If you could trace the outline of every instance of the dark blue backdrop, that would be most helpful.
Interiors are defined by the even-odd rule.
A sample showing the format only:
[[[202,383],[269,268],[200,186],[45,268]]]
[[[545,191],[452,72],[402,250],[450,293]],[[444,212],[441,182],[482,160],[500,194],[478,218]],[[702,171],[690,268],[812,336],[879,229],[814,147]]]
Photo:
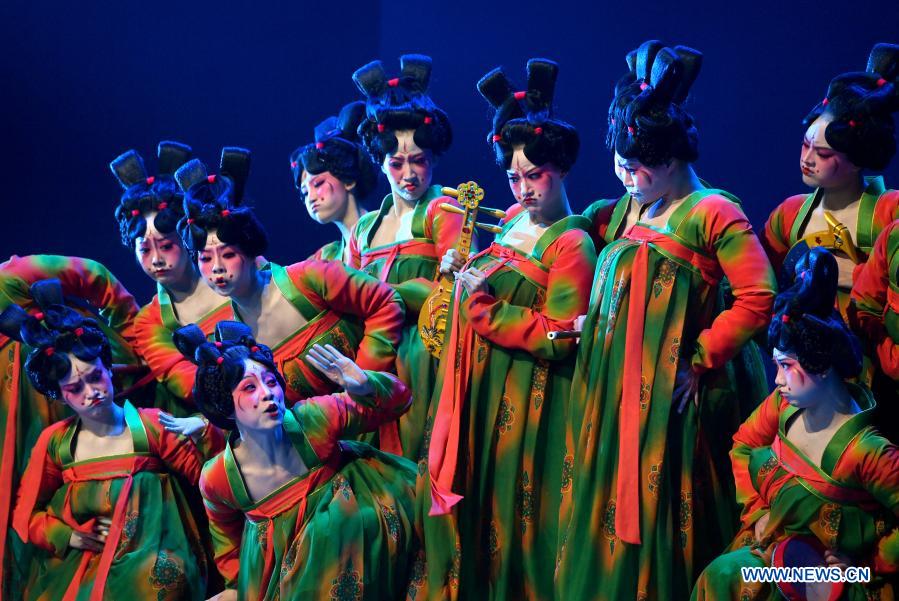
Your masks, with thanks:
[[[170,138],[191,144],[202,159],[215,162],[221,145],[242,145],[254,150],[249,196],[272,235],[270,258],[283,262],[296,261],[338,234],[334,228],[314,225],[298,202],[286,164],[289,151],[310,139],[313,125],[358,95],[349,77],[355,68],[379,56],[393,72],[403,52],[422,52],[434,57],[432,94],[454,120],[455,143],[438,167],[437,181],[448,185],[475,178],[486,186],[490,205],[507,206],[512,199],[485,143],[489,112],[474,87],[479,76],[500,63],[523,86],[525,61],[531,56],[546,56],[562,64],[556,96],[558,114],[578,126],[583,141],[581,157],[569,176],[569,193],[577,210],[596,198],[618,195],[621,189],[602,143],[604,116],[614,82],[624,71],[624,54],[648,37],[695,47],[705,54],[704,68],[693,90],[691,109],[699,123],[701,139],[699,171],[703,177],[741,197],[752,221],[760,228],[772,207],[786,196],[805,191],[797,168],[802,116],[823,96],[830,78],[841,71],[863,69],[870,46],[879,41],[899,42],[899,3],[894,0],[793,2],[766,0],[752,3],[666,2],[595,3],[559,1],[541,3],[458,0],[450,3],[378,2],[275,2],[229,6],[216,2],[188,2],[50,3],[5,2],[0,8],[4,120],[1,255],[47,252],[91,257],[106,263],[144,303],[153,289],[119,241],[112,213],[119,191],[107,168],[108,161],[129,147],[151,156],[158,140]],[[887,182],[899,187],[899,160],[887,171]]]

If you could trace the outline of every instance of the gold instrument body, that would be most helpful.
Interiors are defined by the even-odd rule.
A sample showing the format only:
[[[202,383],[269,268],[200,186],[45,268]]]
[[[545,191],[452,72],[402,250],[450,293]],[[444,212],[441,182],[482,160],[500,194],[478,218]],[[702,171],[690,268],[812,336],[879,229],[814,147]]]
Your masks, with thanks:
[[[473,232],[475,227],[498,234],[502,228],[493,225],[476,222],[479,210],[500,219],[506,215],[503,211],[479,206],[484,197],[484,191],[473,180],[459,185],[458,189],[442,188],[443,194],[457,199],[462,208],[446,203],[440,205],[441,210],[464,214],[461,234],[455,249],[466,262],[470,253]],[[436,287],[426,299],[419,314],[418,325],[419,333],[425,347],[432,356],[439,358],[444,344],[449,307],[451,303],[454,279],[451,275],[440,274]]]
[[[839,222],[831,212],[825,211],[824,216],[828,226],[828,231],[809,234],[802,238],[806,243],[809,248],[820,246],[831,249],[842,251],[856,264],[864,262],[863,254],[854,243],[851,233],[845,225]]]

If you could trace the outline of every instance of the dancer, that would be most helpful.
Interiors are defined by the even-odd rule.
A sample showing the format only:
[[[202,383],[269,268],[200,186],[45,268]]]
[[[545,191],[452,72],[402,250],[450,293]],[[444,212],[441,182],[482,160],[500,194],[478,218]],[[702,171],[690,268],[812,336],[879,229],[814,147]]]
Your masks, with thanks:
[[[115,404],[110,345],[97,323],[62,305],[52,304],[35,317],[13,304],[0,315],[0,327],[6,336],[16,337],[32,347],[25,366],[33,387],[49,398],[65,403],[75,414],[44,429],[34,447],[20,487],[12,524],[21,538],[44,551],[33,564],[23,597],[29,600],[119,599],[135,594],[142,598],[171,599],[203,599],[205,591],[205,568],[197,529],[171,478],[175,472],[197,484],[204,456],[192,440],[169,432],[162,426],[157,409],[137,409],[125,400],[124,406]],[[196,440],[221,447],[224,439],[209,432],[199,432]]]
[[[182,325],[196,322],[209,334],[219,320],[232,318],[230,305],[201,281],[198,269],[185,248],[175,227],[184,214],[182,194],[173,177],[174,171],[190,159],[192,152],[190,148],[176,142],[164,141],[159,143],[157,175],[148,176],[141,156],[132,149],[116,158],[109,166],[124,190],[115,212],[123,245],[131,251],[145,274],[156,282],[157,291],[152,300],[142,308],[134,323],[135,350],[148,366],[158,383],[155,406],[178,418],[195,412],[190,394],[196,368],[183,358],[172,342],[172,332]]]
[[[413,391],[413,406],[398,423],[403,456],[424,463],[424,451],[421,447],[430,398],[434,388],[437,362],[424,347],[417,326],[418,315],[427,296],[435,286],[440,258],[457,243],[462,233],[462,216],[439,209],[442,203],[457,204],[442,194],[440,185],[432,185],[433,171],[438,159],[449,147],[452,139],[449,119],[427,94],[431,71],[431,58],[420,55],[403,55],[401,59],[401,76],[389,80],[380,61],[375,61],[355,71],[353,79],[366,98],[367,116],[359,128],[365,148],[387,177],[392,191],[383,199],[380,209],[361,218],[350,240],[351,265],[391,285],[400,295],[407,306],[407,321],[397,353],[397,374]]]
[[[132,325],[139,306],[121,283],[100,263],[87,259],[54,255],[32,255],[23,257],[15,256],[0,264],[0,312],[15,303],[33,314],[41,314],[41,304],[65,302],[84,315],[96,318],[110,341],[113,359],[118,364],[135,365],[139,362],[132,350],[133,336]],[[32,387],[23,369],[30,348],[13,337],[0,333],[0,373],[6,374],[0,393],[0,423],[4,423],[0,453],[0,586],[0,599],[19,599],[27,578],[33,549],[21,541],[11,530],[12,505],[30,453],[42,429],[72,413],[63,405],[47,403],[45,397]],[[54,285],[34,285],[45,279],[57,279]]]
[[[177,343],[198,366],[194,397],[210,420],[233,433],[224,451],[205,466],[200,483],[216,545],[216,561],[230,588],[216,598],[223,600],[395,599],[403,592],[415,541],[412,523],[415,470],[411,461],[376,450],[364,443],[341,441],[395,420],[411,403],[409,391],[394,375],[365,371],[332,346],[312,346],[307,360],[346,392],[308,398],[287,409],[284,382],[269,348],[255,341],[245,324],[220,322],[214,344],[195,326],[179,329]]]
[[[318,260],[337,260],[350,265],[349,241],[351,233],[360,217],[367,212],[361,203],[377,184],[377,172],[367,152],[361,145],[357,131],[359,124],[365,117],[365,103],[358,101],[345,105],[337,117],[330,117],[321,122],[314,130],[314,142],[296,149],[289,159],[294,182],[312,219],[321,224],[334,223],[340,231],[340,239],[324,245],[309,258]]]
[[[796,283],[777,297],[775,314],[769,326],[769,341],[777,368],[776,389],[738,430],[731,455],[739,500],[743,507],[741,530],[728,552],[715,559],[703,572],[693,592],[693,599],[779,599],[778,587],[791,598],[852,599],[893,598],[892,584],[886,579],[899,568],[899,532],[896,528],[899,505],[899,450],[872,426],[874,400],[866,388],[848,382],[858,375],[862,360],[859,345],[833,306],[838,287],[838,261],[824,248],[815,248],[799,261]],[[812,561],[791,566],[870,566],[873,578],[869,584],[846,584],[841,597],[830,583],[751,583],[743,581],[739,568],[785,565],[796,555],[788,549],[799,545],[819,551]]]
[[[462,265],[458,253],[450,249],[443,258],[442,269],[456,271],[456,282],[432,410],[433,428],[429,446],[428,472],[419,478],[419,503],[424,509],[425,562],[410,585],[410,596],[432,598],[551,599],[562,472],[564,426],[576,344],[571,340],[549,341],[548,331],[571,328],[574,318],[586,311],[588,286],[595,267],[595,251],[582,217],[572,215],[564,180],[577,159],[580,138],[572,126],[554,116],[552,104],[559,65],[546,59],[532,59],[527,63],[528,90],[516,93],[500,68],[482,77],[477,88],[496,112],[488,140],[506,174],[515,201],[495,242]]]
[[[881,171],[887,167],[896,150],[893,114],[898,108],[896,82],[899,77],[899,45],[876,44],[870,55],[866,72],[845,73],[832,80],[825,96],[802,121],[805,129],[800,158],[803,183],[816,189],[811,194],[792,196],[775,208],[766,222],[763,243],[775,268],[788,283],[792,276],[792,265],[809,247],[824,246],[833,252],[840,267],[838,306],[846,323],[851,323],[847,310],[852,285],[860,264],[864,262],[881,230],[899,216],[899,191],[886,189],[882,176],[864,175],[871,171]]]
[[[681,106],[699,71],[702,54],[686,47],[669,48],[651,40],[627,57],[631,71],[617,84],[609,115],[608,142],[633,203],[625,204],[624,233],[601,251],[580,343],[572,388],[565,472],[556,597],[564,599],[682,599],[688,596],[696,573],[731,539],[737,511],[728,504],[728,487],[716,477],[723,469],[715,465],[714,442],[722,436],[717,416],[735,404],[736,383],[727,379],[726,364],[769,320],[773,299],[774,280],[770,265],[743,211],[726,193],[704,187],[691,166],[698,157],[698,135],[693,119]],[[726,276],[735,296],[731,307],[721,312],[719,283]]]

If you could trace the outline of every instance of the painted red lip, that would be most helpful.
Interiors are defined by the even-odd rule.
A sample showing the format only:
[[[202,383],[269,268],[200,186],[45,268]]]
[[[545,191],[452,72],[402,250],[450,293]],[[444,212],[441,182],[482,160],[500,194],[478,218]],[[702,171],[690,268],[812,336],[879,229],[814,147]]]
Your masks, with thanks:
[[[802,168],[801,166],[801,172],[805,175],[810,176],[814,174],[812,170],[808,168],[803,166]]]
[[[407,184],[407,185],[403,187],[408,191],[412,191],[416,189],[419,186],[412,184]]]
[[[521,201],[523,205],[530,206],[536,204],[536,200],[532,198],[526,198]]]
[[[271,403],[264,411],[264,413],[269,414],[275,414],[280,413],[280,409],[276,403]]]
[[[214,282],[215,286],[222,288],[226,286],[227,284],[226,280],[223,278],[216,278]]]

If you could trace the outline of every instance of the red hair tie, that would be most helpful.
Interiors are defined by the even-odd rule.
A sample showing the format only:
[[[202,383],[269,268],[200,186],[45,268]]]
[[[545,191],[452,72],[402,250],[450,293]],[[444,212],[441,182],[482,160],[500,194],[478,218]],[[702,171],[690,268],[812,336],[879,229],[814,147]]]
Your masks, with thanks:
[[[82,327],[79,327],[74,330],[74,332],[75,336],[80,338],[83,335],[84,331]]]
[[[217,348],[221,348],[222,346],[222,342],[218,341],[216,341],[215,340],[214,345]]]
[[[394,78],[387,81],[387,85],[390,87],[397,87],[399,84],[399,78]]]
[[[492,141],[495,143],[499,142],[502,140],[502,136],[499,134],[494,134],[492,137]]]
[[[168,207],[168,203],[166,202],[160,202],[158,205],[158,209],[161,210],[163,210],[167,208]]]
[[[878,87],[881,87],[887,83],[887,80],[883,78],[879,78],[876,83]]]
[[[258,346],[255,345],[250,348],[250,349],[252,353],[256,353],[260,350]]]
[[[140,211],[138,209],[134,209],[130,212],[132,216],[136,216],[140,215]]]
[[[323,149],[325,145],[323,142],[318,142],[316,143],[315,144],[315,148],[319,149]]]
[[[384,124],[379,123],[378,125],[377,123],[377,130],[379,133],[383,133],[385,131],[385,127]]]
[[[785,324],[790,322],[790,317],[788,314],[784,314],[781,318],[782,323],[786,323]]]
[[[542,127],[538,127],[540,126],[536,127],[535,126],[534,131],[535,135],[542,135],[543,131]]]
[[[224,357],[221,356],[216,359],[216,363],[217,365],[221,365],[224,361]]]
[[[291,161],[290,166],[292,167],[290,168],[295,168],[298,166],[298,162],[296,161]]]
[[[852,120],[850,120],[849,123],[850,128],[852,128],[857,127],[855,126],[859,124],[856,121]]]
[[[425,116],[424,119],[424,123],[427,124],[431,124],[433,120],[432,121],[432,117],[428,116]]]
[[[47,356],[51,356],[55,353],[55,349],[53,346],[49,346],[44,350],[44,354]]]
[[[193,224],[195,220],[192,218],[188,218],[186,221],[188,225],[189,225]]]
[[[649,87],[649,84],[645,82],[643,82],[640,84],[640,88],[642,92],[643,91]]]
[[[635,132],[634,128],[631,126],[629,126],[627,127],[628,135],[633,136]]]
[[[227,217],[230,215],[230,211],[227,209],[221,211],[221,216],[223,217]]]
[[[45,315],[44,313],[39,311],[40,312],[38,312],[34,314],[34,318],[40,321],[44,319]]]
[[[821,102],[821,103],[823,106],[827,106],[829,103],[829,99],[825,97]]]
[[[525,98],[527,93],[526,91],[518,91],[514,93],[514,96],[515,100],[519,100],[519,101]]]
[[[148,185],[152,185],[155,181],[155,177],[153,176],[149,176],[148,178],[147,176],[146,183]]]
[[[215,182],[216,176],[214,175],[210,175],[208,176],[207,177],[207,182],[211,184]]]

